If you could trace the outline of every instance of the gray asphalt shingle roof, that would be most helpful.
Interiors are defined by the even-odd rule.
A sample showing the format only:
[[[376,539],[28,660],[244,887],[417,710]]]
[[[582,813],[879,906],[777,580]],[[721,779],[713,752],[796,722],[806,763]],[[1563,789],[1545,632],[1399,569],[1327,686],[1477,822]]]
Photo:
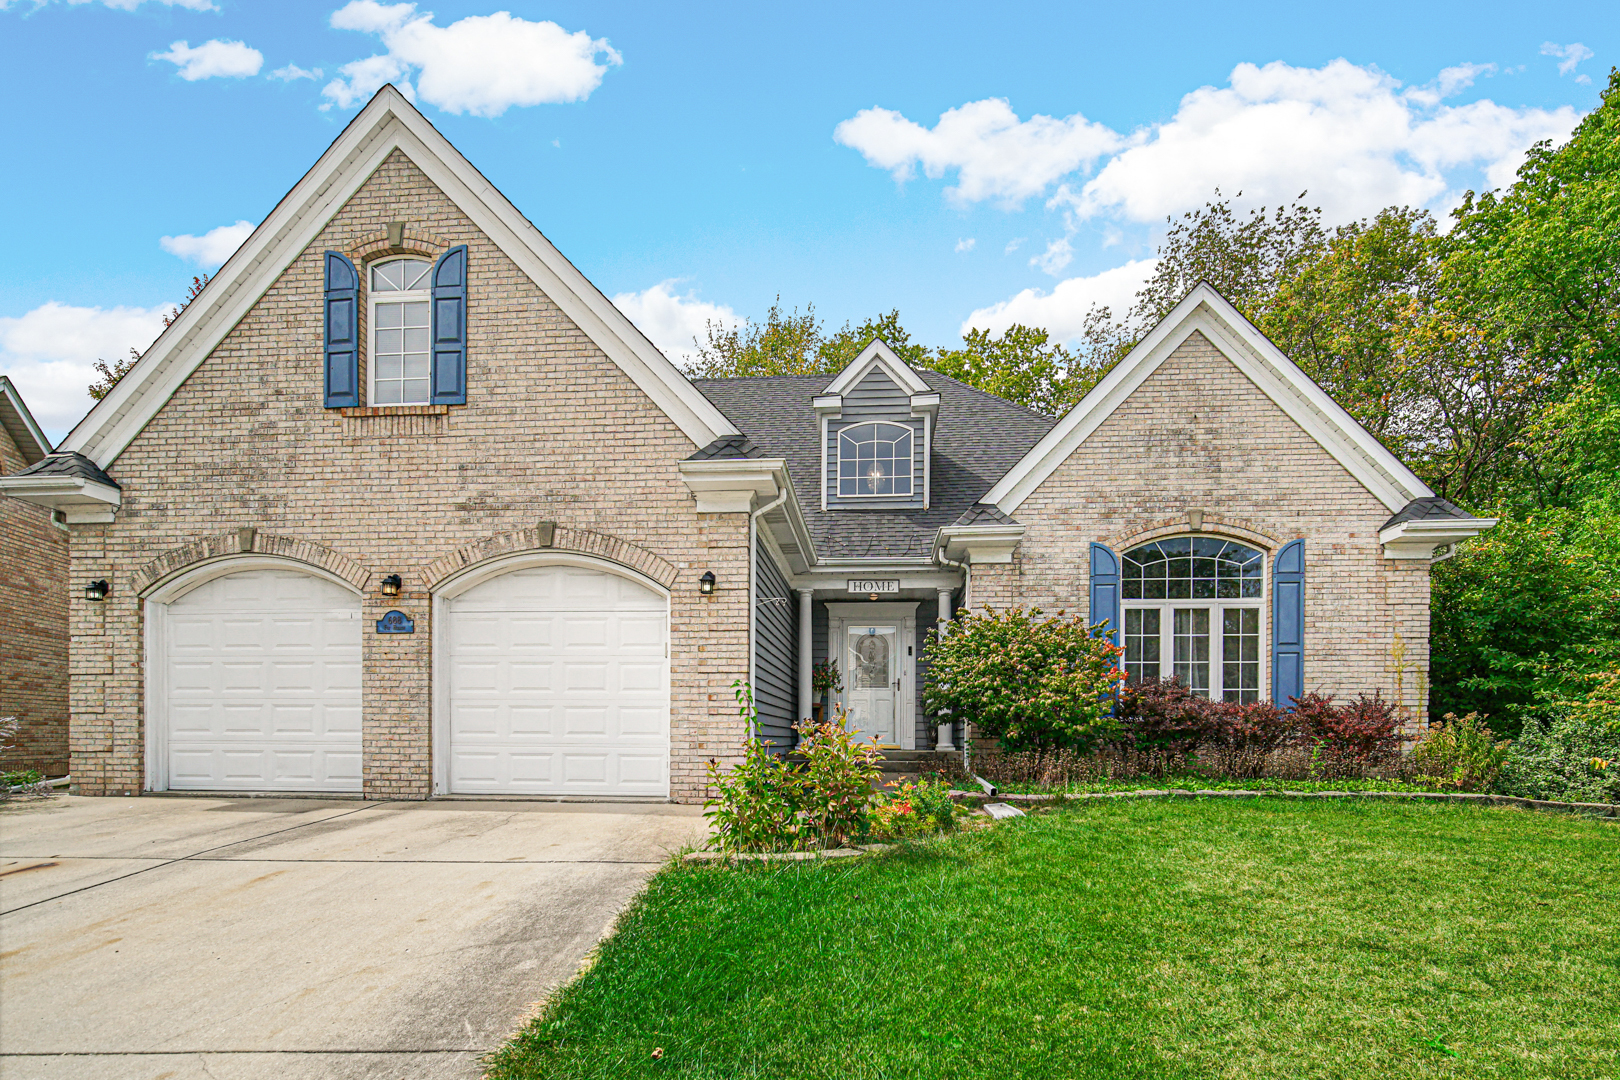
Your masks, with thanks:
[[[17,476],[66,476],[77,477],[118,488],[121,486],[90,459],[76,452],[58,451],[50,454],[33,465],[15,474]]]
[[[821,510],[819,422],[810,401],[830,383],[831,375],[694,379],[693,384],[767,456],[784,458],[818,553],[822,558],[928,557],[937,529],[960,521],[986,492],[1056,424],[1055,420],[932,371],[918,370],[918,374],[941,398],[933,440],[930,507],[925,510]],[[996,521],[1008,520],[996,510]]]
[[[1400,511],[1393,515],[1380,527],[1380,531],[1407,521],[1450,518],[1469,519],[1473,516],[1442,497],[1430,496],[1412,500]]]

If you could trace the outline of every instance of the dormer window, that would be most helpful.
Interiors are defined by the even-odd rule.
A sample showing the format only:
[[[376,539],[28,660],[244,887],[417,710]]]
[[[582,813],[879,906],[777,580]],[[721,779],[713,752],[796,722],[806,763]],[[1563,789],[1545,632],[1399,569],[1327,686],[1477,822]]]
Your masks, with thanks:
[[[371,268],[370,289],[370,325],[372,329],[372,346],[368,368],[370,375],[370,403],[376,405],[424,405],[430,403],[431,262],[406,258],[382,263]]]
[[[912,448],[913,433],[910,427],[888,423],[868,423],[845,428],[838,433],[839,497],[909,497],[913,491],[912,468],[913,461]]]

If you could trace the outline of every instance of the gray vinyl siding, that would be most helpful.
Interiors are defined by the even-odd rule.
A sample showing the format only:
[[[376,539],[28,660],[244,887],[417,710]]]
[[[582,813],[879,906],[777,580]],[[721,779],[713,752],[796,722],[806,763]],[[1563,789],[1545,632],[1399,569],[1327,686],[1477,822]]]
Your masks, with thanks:
[[[926,669],[925,656],[930,633],[937,622],[937,615],[924,623],[924,613],[929,606],[926,601],[919,605],[914,646],[916,654],[913,666],[915,685],[914,699],[915,703],[916,740],[914,744],[917,750],[931,750],[936,744],[935,726],[926,712],[923,700]]]
[[[828,422],[825,483],[828,509],[874,508],[879,509],[922,508],[925,504],[925,456],[924,419],[911,417],[910,396],[879,368],[875,368],[844,396],[840,418]],[[912,462],[913,494],[908,497],[880,498],[841,498],[838,494],[838,435],[845,428],[876,421],[898,424],[912,429]]]
[[[759,737],[783,749],[791,747],[794,739],[792,725],[796,722],[797,692],[798,622],[795,596],[761,536],[756,541],[754,636],[755,698]]]

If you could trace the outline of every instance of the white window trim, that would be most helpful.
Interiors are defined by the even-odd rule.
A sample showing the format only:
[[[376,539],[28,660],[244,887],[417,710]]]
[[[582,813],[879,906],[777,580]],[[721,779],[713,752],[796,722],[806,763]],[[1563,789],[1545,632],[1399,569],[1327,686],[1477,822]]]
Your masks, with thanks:
[[[431,279],[433,272],[433,260],[407,255],[370,264],[365,269],[367,331],[366,336],[367,347],[366,351],[367,405],[374,408],[395,408],[418,407],[432,403],[432,351],[431,347],[432,305]],[[420,302],[429,304],[430,371],[427,397],[421,402],[377,403],[375,391],[377,318],[376,309],[379,303],[405,303]],[[372,274],[387,264],[404,261],[426,262],[429,266],[428,275],[431,285],[428,289],[380,293],[372,285]]]
[[[1210,608],[1210,701],[1223,701],[1224,635],[1221,631],[1220,612],[1225,609],[1246,608],[1258,611],[1259,669],[1257,700],[1269,700],[1269,665],[1267,657],[1268,624],[1267,605],[1263,597],[1172,600],[1121,600],[1121,642],[1125,641],[1123,612],[1133,610],[1160,610],[1160,680],[1175,676],[1174,645],[1174,609]]]
[[[917,497],[917,480],[914,460],[916,442],[920,433],[909,425],[885,420],[861,420],[840,427],[834,444],[837,448],[833,473],[833,497],[842,500],[910,500]],[[849,495],[843,494],[841,481],[842,441],[846,433],[855,428],[869,426],[896,428],[910,435],[913,445],[912,453],[906,457],[906,478],[912,490],[903,494],[861,494]]]

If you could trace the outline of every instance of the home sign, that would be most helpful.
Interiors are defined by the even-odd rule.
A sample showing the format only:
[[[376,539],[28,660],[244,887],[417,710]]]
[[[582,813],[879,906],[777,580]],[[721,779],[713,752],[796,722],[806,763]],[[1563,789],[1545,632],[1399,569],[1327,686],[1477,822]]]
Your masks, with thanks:
[[[847,592],[852,593],[877,594],[893,593],[897,594],[900,590],[900,581],[896,579],[847,579]]]

